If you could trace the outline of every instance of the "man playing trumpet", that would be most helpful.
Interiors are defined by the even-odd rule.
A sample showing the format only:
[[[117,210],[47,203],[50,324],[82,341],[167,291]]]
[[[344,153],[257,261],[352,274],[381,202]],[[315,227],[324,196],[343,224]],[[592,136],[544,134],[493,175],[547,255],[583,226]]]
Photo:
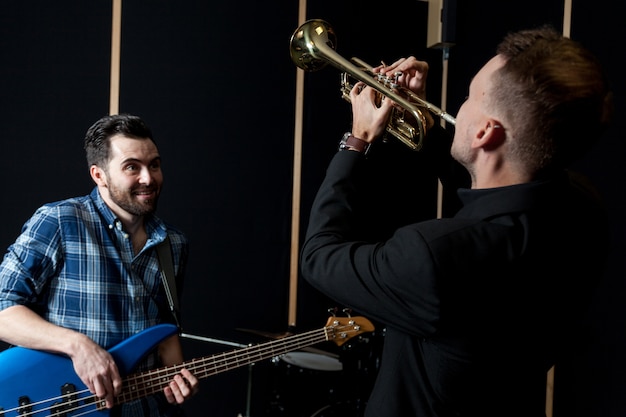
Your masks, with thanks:
[[[422,153],[446,148],[446,155],[432,155],[442,161],[450,154],[468,173],[472,186],[457,190],[463,206],[454,216],[401,225],[383,241],[361,239],[378,215],[360,203],[369,190],[362,177],[369,167],[367,149],[382,137],[394,101],[387,99],[376,105],[377,91],[359,81],[350,92],[353,116],[352,130],[331,162],[311,210],[310,221],[301,255],[302,276],[321,292],[387,326],[381,366],[365,411],[365,417],[419,416],[424,417],[539,417],[545,415],[546,372],[571,349],[595,286],[602,274],[607,244],[607,229],[604,212],[593,193],[567,169],[599,135],[610,111],[610,93],[602,69],[593,56],[579,44],[546,27],[508,34],[499,45],[495,56],[480,69],[470,84],[468,96],[458,112],[452,145],[428,147],[428,141],[441,140],[442,130],[431,121]],[[411,57],[377,70],[390,75],[401,70],[400,84],[424,96],[428,64]],[[444,187],[456,186],[447,181],[450,177],[443,175]],[[370,222],[354,221],[368,214]]]

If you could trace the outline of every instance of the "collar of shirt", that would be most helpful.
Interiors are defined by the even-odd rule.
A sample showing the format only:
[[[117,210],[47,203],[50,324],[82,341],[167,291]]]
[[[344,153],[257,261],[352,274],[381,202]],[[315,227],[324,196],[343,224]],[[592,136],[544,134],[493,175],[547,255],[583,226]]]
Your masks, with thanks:
[[[128,236],[124,229],[121,221],[107,205],[101,196],[97,187],[95,187],[90,194],[90,196],[97,210],[110,230],[114,230],[115,229],[125,237]],[[167,234],[167,230],[163,221],[154,214],[149,214],[144,217],[146,231],[148,238],[144,248],[147,249],[157,245],[163,242]]]

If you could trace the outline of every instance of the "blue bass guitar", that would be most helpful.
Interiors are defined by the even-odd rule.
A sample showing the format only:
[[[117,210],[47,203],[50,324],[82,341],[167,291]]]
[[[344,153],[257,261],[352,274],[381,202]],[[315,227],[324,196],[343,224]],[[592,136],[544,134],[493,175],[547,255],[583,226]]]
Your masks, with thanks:
[[[331,317],[323,328],[231,351],[191,360],[178,365],[129,375],[140,360],[163,340],[177,332],[175,325],[163,324],[152,327],[127,339],[109,350],[124,378],[122,393],[114,399],[117,406],[161,391],[182,368],[187,368],[200,379],[326,341],[332,341],[340,346],[346,341],[359,334],[374,331],[374,325],[364,317]],[[29,417],[33,416],[76,417],[96,412],[97,416],[110,416],[103,402],[88,390],[75,373],[71,360],[65,356],[19,347],[12,347],[0,353],[0,417]]]

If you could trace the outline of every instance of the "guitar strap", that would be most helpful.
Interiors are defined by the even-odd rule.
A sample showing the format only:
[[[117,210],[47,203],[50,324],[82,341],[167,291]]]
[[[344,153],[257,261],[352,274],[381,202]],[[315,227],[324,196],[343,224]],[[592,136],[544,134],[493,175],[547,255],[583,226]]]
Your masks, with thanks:
[[[160,267],[160,273],[167,298],[169,304],[170,310],[178,328],[182,329],[179,320],[178,313],[179,309],[178,302],[178,298],[176,289],[175,274],[173,263],[169,235],[165,239],[161,244],[157,245],[157,255]]]

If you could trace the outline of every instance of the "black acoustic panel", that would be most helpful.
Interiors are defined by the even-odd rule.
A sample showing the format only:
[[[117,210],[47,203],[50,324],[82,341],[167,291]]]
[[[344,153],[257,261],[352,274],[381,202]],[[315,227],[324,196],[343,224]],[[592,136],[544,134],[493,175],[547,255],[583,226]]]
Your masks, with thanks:
[[[111,21],[111,5],[110,1],[88,2],[77,0],[63,0],[52,2],[41,0],[31,0],[22,2],[5,2],[0,13],[0,91],[0,134],[2,145],[0,156],[0,176],[3,180],[4,204],[0,205],[0,215],[5,223],[0,231],[0,247],[3,252],[16,238],[22,225],[38,206],[43,203],[90,192],[93,183],[89,177],[82,146],[83,135],[93,122],[108,112],[109,91]]]
[[[457,0],[443,0],[442,17],[442,42],[445,44],[454,44],[456,41],[457,10]]]

